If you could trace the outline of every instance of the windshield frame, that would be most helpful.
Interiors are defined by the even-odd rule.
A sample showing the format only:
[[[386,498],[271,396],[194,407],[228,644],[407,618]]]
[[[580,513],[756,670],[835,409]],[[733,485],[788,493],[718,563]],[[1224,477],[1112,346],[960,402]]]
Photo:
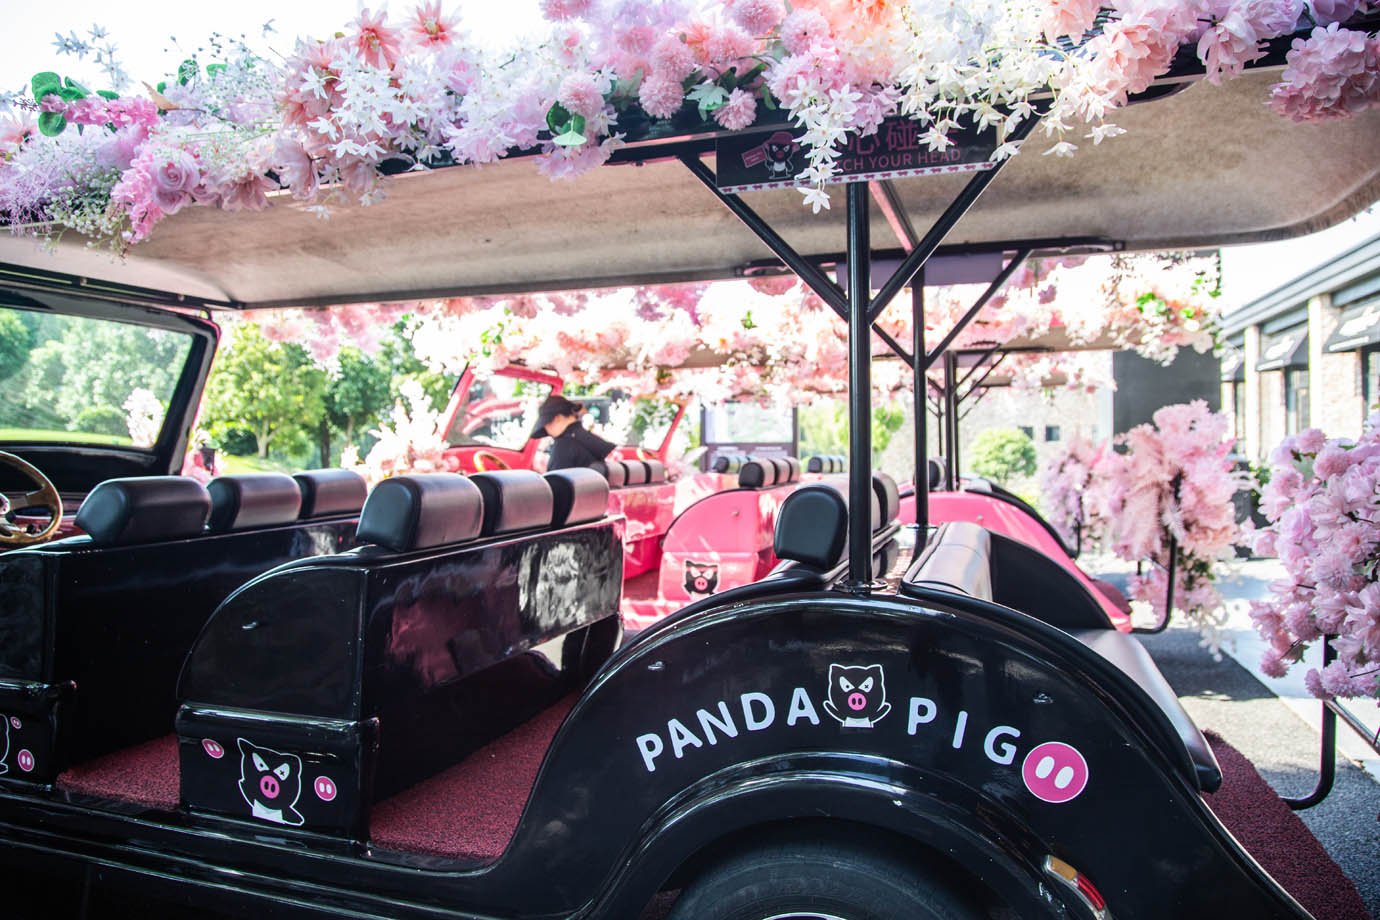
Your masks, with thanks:
[[[34,440],[0,440],[0,449],[21,457],[42,470],[63,493],[84,494],[102,480],[115,477],[176,474],[180,471],[219,336],[219,328],[207,319],[152,307],[98,291],[87,297],[49,288],[37,277],[30,283],[0,283],[0,303],[22,310],[154,328],[189,336],[187,356],[169,398],[161,428],[152,446],[146,447],[78,441]]]

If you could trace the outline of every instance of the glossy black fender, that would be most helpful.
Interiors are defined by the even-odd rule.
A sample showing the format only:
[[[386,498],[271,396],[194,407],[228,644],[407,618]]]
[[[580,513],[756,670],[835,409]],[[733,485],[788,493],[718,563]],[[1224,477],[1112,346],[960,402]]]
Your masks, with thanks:
[[[943,852],[993,848],[1001,859],[969,866],[1000,893],[1035,884],[1046,856],[1060,857],[1093,879],[1117,918],[1222,915],[1297,917],[1306,915],[1233,841],[1201,799],[1162,725],[1147,725],[1145,700],[1124,698],[1135,688],[1110,684],[1089,650],[1057,630],[1021,618],[999,623],[969,612],[886,597],[790,596],[705,611],[644,634],[606,666],[556,738],[513,844],[491,873],[495,892],[510,888],[521,895],[501,907],[519,914],[561,913],[581,909],[580,894],[594,879],[610,905],[632,902],[664,879],[669,869],[726,834],[807,814],[844,821],[894,811],[883,825]],[[811,782],[779,784],[778,775],[810,764]],[[549,884],[520,890],[515,882],[539,866]]]

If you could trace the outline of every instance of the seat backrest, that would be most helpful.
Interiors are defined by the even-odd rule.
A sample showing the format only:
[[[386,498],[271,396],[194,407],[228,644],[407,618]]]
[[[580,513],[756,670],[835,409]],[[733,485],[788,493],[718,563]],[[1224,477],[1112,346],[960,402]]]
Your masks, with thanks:
[[[373,545],[397,553],[403,553],[453,544],[478,538],[485,522],[485,504],[480,487],[469,479],[453,472],[394,476],[382,481],[374,488],[362,510],[356,536],[359,543]]]
[[[469,478],[483,495],[483,519],[482,536],[488,536],[549,527],[553,521],[553,494],[551,484],[538,473],[528,470],[505,470],[472,474]]]
[[[949,489],[950,485],[947,480],[945,458],[941,456],[930,456],[927,461],[929,489],[933,491],[945,490]]]
[[[608,513],[610,490],[608,481],[595,470],[586,468],[571,468],[546,473],[545,478],[552,493],[552,525],[557,528],[600,519]]]
[[[817,571],[829,571],[841,563],[847,542],[848,524],[847,502],[840,491],[828,485],[806,485],[796,490],[783,501],[778,511],[773,546],[777,557]]]
[[[211,510],[211,498],[204,486],[192,479],[178,476],[111,479],[101,483],[87,495],[77,512],[75,523],[97,546],[120,546],[161,542],[199,535],[204,529]]]
[[[929,542],[917,556],[903,578],[902,588],[911,585],[954,591],[985,600],[992,601],[991,544],[989,532],[972,522],[950,522],[940,526]]]
[[[219,476],[211,480],[206,487],[212,505],[206,529],[211,532],[226,532],[290,523],[298,518],[302,502],[302,495],[298,483],[289,475],[278,473],[250,473]]]
[[[311,520],[329,516],[358,515],[367,497],[368,486],[360,474],[344,469],[320,469],[297,473],[293,476],[301,492],[300,520]]]
[[[877,471],[873,473],[873,487],[880,505],[881,517],[881,526],[886,527],[898,519],[900,513],[901,499],[899,487],[895,480],[885,472]]]

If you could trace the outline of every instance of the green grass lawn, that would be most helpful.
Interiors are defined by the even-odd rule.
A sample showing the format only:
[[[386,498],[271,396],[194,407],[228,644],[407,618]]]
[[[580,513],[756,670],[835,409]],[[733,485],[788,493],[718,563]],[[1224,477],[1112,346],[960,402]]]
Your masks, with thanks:
[[[0,427],[0,442],[14,442],[29,443],[38,442],[92,444],[129,447],[133,444],[129,436],[111,435],[41,429]]]
[[[243,456],[220,453],[216,457],[217,474],[234,474],[264,472],[282,472],[290,474],[300,471],[300,467],[270,458],[262,458],[252,455]]]

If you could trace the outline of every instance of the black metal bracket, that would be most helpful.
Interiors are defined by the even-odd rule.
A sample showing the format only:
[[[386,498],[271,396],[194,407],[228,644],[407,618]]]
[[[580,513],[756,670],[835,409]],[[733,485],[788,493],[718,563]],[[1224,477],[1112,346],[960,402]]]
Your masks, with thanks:
[[[1159,634],[1166,630],[1172,618],[1175,590],[1175,582],[1177,571],[1177,553],[1178,547],[1177,540],[1171,533],[1168,546],[1168,562],[1165,566],[1167,574],[1165,612],[1158,624],[1152,627],[1141,627],[1133,628],[1132,632],[1140,634]]]

